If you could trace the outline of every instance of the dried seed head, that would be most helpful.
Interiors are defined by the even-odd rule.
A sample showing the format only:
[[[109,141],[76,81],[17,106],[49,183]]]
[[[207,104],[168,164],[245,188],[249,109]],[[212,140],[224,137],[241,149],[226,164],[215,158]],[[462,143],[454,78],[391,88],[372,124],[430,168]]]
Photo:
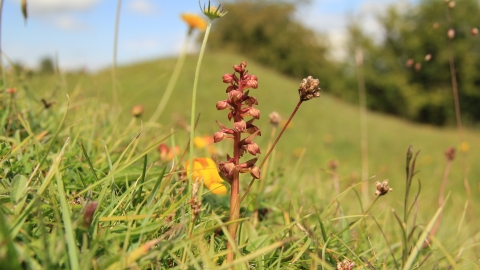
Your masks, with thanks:
[[[298,90],[300,98],[301,101],[305,101],[310,100],[310,99],[319,97],[321,89],[319,87],[319,79],[313,79],[313,77],[311,76],[307,76],[309,77],[303,79],[300,85]]]
[[[478,28],[472,28],[471,31],[471,35],[474,36],[478,36],[479,30],[478,32]]]
[[[406,62],[406,66],[410,68],[411,67],[414,65],[414,60],[410,58],[410,60],[409,58]]]
[[[339,162],[336,160],[330,160],[328,164],[329,169],[333,170],[331,171],[336,171],[337,167],[338,169]]]
[[[425,57],[425,61],[427,61],[427,62],[431,60],[432,56],[431,54],[427,54]]]
[[[347,259],[346,259],[341,262],[338,262],[336,270],[350,270],[354,269],[355,264],[356,263]]]
[[[416,62],[418,63],[415,63],[414,69],[417,71],[420,71],[422,67],[422,64],[420,62]]]
[[[275,111],[269,114],[270,123],[276,127],[278,126],[281,121],[281,116]]]
[[[455,36],[455,30],[453,29],[449,29],[447,35],[449,39],[453,39]]]
[[[376,196],[382,196],[393,190],[393,189],[388,186],[388,179],[386,179],[381,182],[377,181],[376,184],[376,189],[377,189],[375,193]]]
[[[97,208],[98,204],[98,202],[96,201],[91,201],[93,202],[89,202],[85,207],[83,217],[83,226],[85,227],[89,227],[91,224],[93,220],[94,214]]]
[[[448,147],[445,151],[445,157],[446,157],[448,161],[452,161],[455,157],[456,152],[454,147]]]
[[[139,117],[143,114],[143,106],[139,105],[138,105],[131,107],[131,115],[138,118]]]

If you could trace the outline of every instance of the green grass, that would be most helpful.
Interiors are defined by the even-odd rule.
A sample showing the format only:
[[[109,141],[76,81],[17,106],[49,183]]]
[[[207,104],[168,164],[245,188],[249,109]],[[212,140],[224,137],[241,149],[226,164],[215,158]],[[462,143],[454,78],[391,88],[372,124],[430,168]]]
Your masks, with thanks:
[[[19,88],[15,106],[2,106],[3,118],[1,165],[4,171],[1,176],[0,259],[14,268],[23,266],[34,269],[66,268],[71,269],[117,269],[137,265],[142,268],[182,268],[182,254],[186,251],[186,264],[193,269],[223,267],[227,237],[220,232],[228,216],[228,198],[203,193],[203,207],[190,239],[186,236],[190,219],[186,183],[179,180],[179,173],[161,160],[156,149],[159,143],[176,144],[185,149],[189,135],[183,123],[189,123],[190,107],[196,56],[189,56],[168,105],[157,123],[146,122],[161,99],[176,59],[164,59],[118,68],[121,113],[115,113],[111,106],[111,75],[108,69],[93,75],[37,76],[27,78],[7,74],[7,86]],[[398,265],[402,265],[402,231],[391,209],[402,217],[405,188],[405,155],[409,145],[420,151],[416,166],[419,171],[414,177],[412,195],[416,194],[418,177],[422,184],[422,190],[407,229],[413,229],[413,219],[418,224],[409,243],[411,248],[423,238],[438,210],[438,191],[446,162],[443,152],[449,146],[458,147],[457,130],[413,124],[390,116],[368,113],[370,200],[374,202],[375,182],[387,179],[394,190],[376,201],[365,218],[363,213],[370,203],[361,204],[357,193],[361,166],[359,108],[329,96],[329,89],[323,89],[321,97],[303,104],[282,138],[270,163],[265,181],[265,192],[259,193],[256,182],[243,207],[236,267],[246,269],[246,262],[258,269],[331,269],[346,257],[367,268],[364,258],[377,268],[394,269],[393,253]],[[271,129],[268,118],[270,112],[277,111],[286,119],[298,101],[297,89],[301,79],[287,78],[249,59],[228,53],[207,51],[200,72],[196,110],[201,114],[197,129],[198,135],[212,135],[217,129],[216,120],[228,125],[225,113],[215,110],[216,101],[225,99],[225,88],[221,76],[232,71],[231,66],[247,60],[249,72],[259,77],[259,88],[250,91],[258,100],[262,116],[257,123],[264,135],[256,140],[265,155]],[[478,267],[476,251],[479,238],[477,227],[465,209],[466,197],[463,183],[460,153],[456,154],[447,186],[450,196],[446,203],[440,229],[433,240],[433,247],[414,251],[408,262],[414,266],[426,259],[421,268],[446,267],[454,261],[459,269],[474,269]],[[479,203],[480,152],[479,129],[465,129],[465,137],[470,146],[467,163],[474,207]],[[332,158],[339,161],[338,171],[342,193],[337,198],[327,164]],[[98,201],[98,206],[92,225],[83,226],[83,209],[88,201]],[[146,110],[141,119],[131,119],[130,106],[142,104]],[[216,145],[220,161],[225,158],[230,145],[223,141]],[[269,211],[264,220],[251,219],[256,206]],[[50,109],[43,109],[40,98],[57,101]],[[197,149],[194,156],[206,156],[205,151]],[[241,188],[245,188],[251,178],[244,177]],[[320,87],[323,74],[310,74],[320,79]],[[3,95],[5,104],[9,104],[9,96]],[[478,217],[479,210],[473,208],[473,215]],[[46,135],[37,139],[37,135],[46,131]]]

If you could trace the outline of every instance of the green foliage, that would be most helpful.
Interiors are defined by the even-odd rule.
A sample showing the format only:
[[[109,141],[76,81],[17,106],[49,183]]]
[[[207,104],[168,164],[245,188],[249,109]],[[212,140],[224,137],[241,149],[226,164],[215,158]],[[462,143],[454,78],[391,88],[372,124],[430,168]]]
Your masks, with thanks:
[[[410,6],[404,11],[392,5],[379,19],[385,32],[385,39],[375,42],[370,38],[361,33],[354,23],[350,26],[351,54],[360,44],[365,54],[365,80],[367,92],[367,101],[369,108],[407,118],[416,121],[441,125],[454,122],[455,116],[452,89],[452,79],[450,71],[450,54],[453,55],[456,76],[458,81],[460,105],[463,117],[468,122],[480,122],[480,94],[478,90],[480,86],[479,76],[480,72],[480,46],[479,37],[471,35],[471,29],[480,25],[480,4],[474,0],[457,1],[454,8],[450,9],[444,1],[424,0],[417,4]],[[450,28],[455,30],[455,38],[451,40],[451,46],[447,33]],[[357,80],[352,75],[349,80]]]
[[[55,68],[53,60],[49,57],[48,56],[42,58],[39,63],[39,72],[43,73],[50,74],[54,72]]]
[[[326,59],[328,47],[322,36],[307,28],[293,18],[297,2],[253,1],[244,0],[226,4],[225,7],[228,11],[228,16],[223,17],[221,22],[213,25],[208,47],[214,50],[227,49],[247,56],[266,66],[272,67],[282,73],[298,78],[303,78],[309,75],[316,77],[322,74],[322,87],[328,87],[333,68],[334,64]]]

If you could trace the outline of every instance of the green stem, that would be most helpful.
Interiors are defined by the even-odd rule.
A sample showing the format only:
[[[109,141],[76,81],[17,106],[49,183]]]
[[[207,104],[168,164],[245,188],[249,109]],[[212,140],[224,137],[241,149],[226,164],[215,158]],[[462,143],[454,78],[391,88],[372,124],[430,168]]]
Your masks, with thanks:
[[[197,63],[194,81],[192,97],[191,114],[190,130],[189,151],[189,168],[193,170],[193,153],[195,126],[195,117],[196,97],[200,68],[204,53],[209,34],[211,27],[211,21],[209,21],[207,28],[205,32],[204,38]],[[191,222],[189,229],[189,234],[190,236],[193,229],[193,224],[194,220],[192,217]],[[184,263],[186,259],[186,250],[185,248],[182,258],[182,263]],[[191,184],[187,185],[189,194],[191,193],[191,189],[190,185]],[[192,174],[190,174],[189,182],[192,182]],[[193,212],[192,215],[193,218]]]
[[[171,76],[164,94],[154,113],[152,115],[149,122],[156,122],[164,110],[166,105],[169,100],[175,86],[177,82],[185,60],[187,52],[187,48],[190,40],[190,30],[186,37],[184,44],[182,45],[182,49],[173,71],[172,76]]]
[[[195,118],[196,98],[200,68],[204,53],[209,34],[211,27],[211,21],[209,21],[207,28],[205,32],[204,38],[200,52],[196,68],[192,96],[191,113],[190,130],[189,153],[189,168],[193,168],[193,156],[194,138],[195,128],[194,130]]]

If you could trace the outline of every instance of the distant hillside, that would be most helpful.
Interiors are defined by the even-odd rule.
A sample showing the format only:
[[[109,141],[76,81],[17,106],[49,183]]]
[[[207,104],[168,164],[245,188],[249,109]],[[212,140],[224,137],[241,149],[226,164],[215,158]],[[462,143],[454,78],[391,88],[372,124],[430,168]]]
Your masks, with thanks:
[[[326,169],[329,161],[334,159],[339,161],[339,174],[344,185],[358,181],[361,173],[360,136],[359,108],[334,98],[329,93],[329,89],[322,89],[322,97],[304,103],[293,120],[291,127],[285,133],[277,148],[277,157],[283,157],[276,160],[275,167],[280,170],[292,168],[293,162],[297,161],[302,149],[306,151],[298,172],[313,172],[324,181],[329,176],[321,169]],[[415,150],[421,150],[417,166],[419,170],[418,178],[424,181],[424,188],[433,185],[436,189],[442,176],[445,163],[444,150],[450,146],[458,147],[458,136],[455,129],[442,129],[430,126],[414,124],[396,118],[375,113],[368,113],[369,172],[369,176],[376,176],[371,182],[388,178],[400,196],[404,182],[405,154],[409,145],[413,144]],[[302,78],[291,79],[238,55],[207,51],[201,68],[197,106],[197,112],[202,114],[198,129],[198,135],[213,134],[217,129],[216,120],[229,125],[225,113],[217,111],[215,107],[216,101],[225,99],[225,91],[226,85],[222,83],[222,74],[233,72],[232,65],[247,61],[250,73],[259,76],[259,88],[251,90],[251,94],[258,98],[261,117],[257,124],[262,130],[263,136],[258,141],[264,155],[271,128],[267,115],[273,111],[279,112],[284,119],[288,118],[298,100],[297,88]],[[119,88],[123,110],[122,114],[126,124],[131,119],[129,112],[131,106],[139,104],[144,106],[146,114],[142,119],[146,122],[161,98],[176,60],[177,59],[162,59],[119,68]],[[159,135],[169,132],[171,127],[177,125],[179,121],[189,122],[192,87],[197,56],[189,56],[186,61],[178,83],[167,107],[160,120]],[[69,76],[65,80],[70,92],[76,87],[80,87],[86,97],[98,97],[105,102],[110,102],[112,97],[111,72],[106,70],[94,75],[85,77]],[[465,130],[465,138],[470,146],[468,157],[469,176],[474,195],[479,195],[480,166],[474,166],[480,162],[480,130]],[[461,176],[461,161],[459,151],[453,164],[450,185],[459,191],[458,196],[463,195],[463,180]],[[179,127],[176,137],[178,143],[182,144],[186,143],[188,133]],[[227,150],[227,143],[221,143],[217,147]],[[304,74],[313,76],[322,80],[322,74]]]

